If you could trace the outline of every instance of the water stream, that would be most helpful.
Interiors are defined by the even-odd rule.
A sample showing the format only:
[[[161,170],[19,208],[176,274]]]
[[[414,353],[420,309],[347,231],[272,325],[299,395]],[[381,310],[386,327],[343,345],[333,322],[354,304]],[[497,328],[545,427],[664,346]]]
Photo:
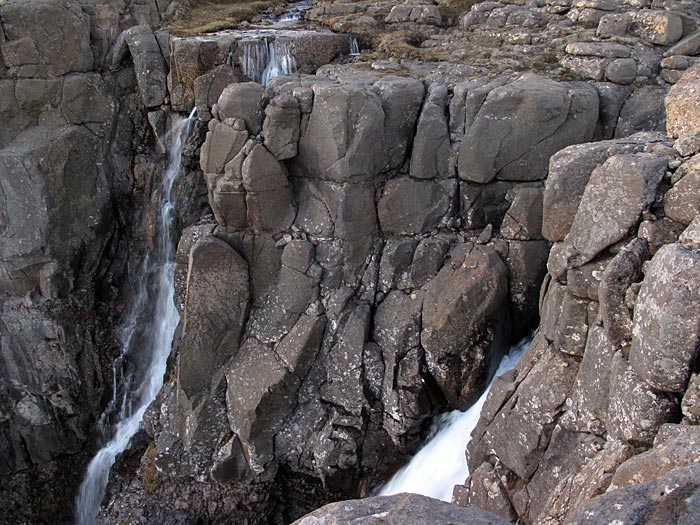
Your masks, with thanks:
[[[94,523],[109,479],[109,473],[117,455],[126,450],[131,439],[139,429],[145,411],[161,388],[174,333],[179,321],[179,316],[173,300],[174,292],[173,274],[176,244],[175,231],[176,218],[173,197],[173,184],[180,170],[180,158],[184,142],[194,115],[194,110],[188,117],[174,124],[170,137],[167,166],[158,190],[158,206],[153,249],[144,259],[136,280],[134,298],[124,322],[120,328],[121,352],[114,364],[113,375],[115,382],[113,397],[100,421],[102,434],[112,414],[119,405],[119,415],[111,439],[98,452],[89,464],[75,503],[75,516],[77,525],[90,525]],[[131,359],[140,365],[138,370],[126,371],[123,363]],[[122,383],[121,389],[116,386],[120,379]]]
[[[269,42],[264,38],[254,38],[240,41],[239,45],[242,50],[239,61],[242,71],[248,78],[265,86],[272,79],[280,75],[297,73],[297,64],[291,52],[290,41],[279,38]]]
[[[380,489],[378,495],[389,495],[407,492],[425,495],[445,501],[451,501],[454,485],[463,484],[469,473],[466,461],[465,451],[473,430],[478,422],[481,411],[493,381],[493,379],[483,394],[466,412],[456,410],[442,415],[434,424],[432,435],[419,452]],[[502,359],[496,372],[494,378],[512,369],[520,359],[529,345],[531,338],[524,338]]]

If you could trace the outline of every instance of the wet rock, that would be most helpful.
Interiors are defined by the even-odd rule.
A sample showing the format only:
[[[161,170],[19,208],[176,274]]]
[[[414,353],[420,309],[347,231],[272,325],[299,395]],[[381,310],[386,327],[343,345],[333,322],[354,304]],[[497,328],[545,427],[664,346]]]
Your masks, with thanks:
[[[435,84],[430,87],[427,98],[420,115],[413,144],[410,166],[410,176],[419,179],[444,179],[453,175],[452,156],[450,150],[450,142],[447,115],[447,86],[439,84]]]
[[[598,95],[592,87],[581,85],[569,87],[532,75],[526,75],[515,82],[492,90],[486,98],[473,122],[466,130],[459,153],[459,177],[464,180],[486,184],[496,178],[500,180],[539,180],[546,176],[549,157],[557,151],[570,144],[588,141],[592,137],[598,117]],[[497,137],[507,137],[504,141]]]
[[[418,241],[409,237],[405,239],[393,240],[388,241],[382,253],[379,272],[379,286],[382,291],[386,293],[400,284],[408,285],[409,273]]]
[[[506,525],[508,521],[492,513],[477,509],[458,506],[416,494],[398,494],[400,495],[377,497],[332,503],[296,521],[293,525],[314,525],[322,523],[358,523],[395,525],[416,525],[429,522],[438,525],[453,523],[469,523],[473,525]]]
[[[493,355],[501,352],[510,334],[510,325],[507,314],[507,269],[495,251],[489,247],[462,243],[450,251],[450,259],[426,288],[421,339],[425,351],[429,370],[452,406],[462,407],[485,384]]]
[[[604,249],[623,238],[638,221],[641,213],[654,201],[657,186],[665,174],[667,163],[666,159],[647,154],[634,154],[632,155],[617,155],[608,159],[604,164],[593,171],[587,185],[570,231],[565,240],[569,267],[579,266],[591,260]]]
[[[510,312],[513,325],[514,338],[518,339],[525,336],[529,330],[536,325],[539,319],[538,302],[540,289],[544,278],[547,272],[546,264],[549,252],[549,244],[545,241],[508,241],[508,253],[505,261],[509,271]]]
[[[380,225],[383,231],[389,235],[413,235],[427,232],[436,227],[450,208],[452,197],[449,184],[432,181],[419,181],[406,178],[392,179],[385,185],[383,194],[377,206],[377,211]]]
[[[414,252],[410,272],[410,282],[413,287],[421,287],[436,275],[444,263],[445,257],[449,249],[450,243],[448,239],[437,237],[430,237],[420,241]]]
[[[700,254],[676,243],[661,248],[654,257],[646,271],[635,310],[632,346],[630,354],[630,362],[636,373],[650,385],[665,392],[684,392],[698,352],[698,343],[700,336],[700,323],[692,306],[698,299],[698,272],[700,268]]]

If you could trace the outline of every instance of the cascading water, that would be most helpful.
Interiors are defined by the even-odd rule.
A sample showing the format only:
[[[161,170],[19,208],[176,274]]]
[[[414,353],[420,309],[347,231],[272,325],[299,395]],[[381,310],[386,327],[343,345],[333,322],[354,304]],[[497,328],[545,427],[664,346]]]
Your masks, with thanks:
[[[265,86],[271,80],[280,75],[296,73],[297,69],[296,61],[291,53],[290,43],[286,40],[279,39],[269,42],[264,39],[250,39],[239,42],[242,50],[239,60],[241,69],[248,78]]]
[[[145,411],[161,388],[174,333],[179,321],[179,316],[174,303],[174,260],[176,241],[174,237],[175,213],[172,190],[175,179],[180,170],[180,158],[184,142],[194,115],[194,110],[188,117],[175,124],[170,136],[172,141],[168,154],[168,163],[158,190],[158,221],[153,252],[146,255],[138,276],[136,296],[120,332],[122,349],[115,363],[113,371],[115,381],[124,375],[123,364],[132,353],[139,352],[134,358],[143,364],[140,371],[126,377],[121,396],[116,386],[113,391],[113,398],[100,421],[104,425],[115,408],[120,405],[120,415],[111,440],[97,453],[88,466],[86,475],[80,487],[75,507],[77,525],[89,525],[95,522],[108,480],[110,471],[117,455],[126,450],[130,440],[138,431]],[[135,337],[138,332],[142,337]]]
[[[350,36],[349,39],[349,52],[350,56],[357,56],[361,55],[358,42],[356,38],[354,36]]]
[[[389,495],[407,492],[424,495],[450,502],[454,486],[463,483],[469,474],[465,456],[465,451],[473,430],[478,422],[481,411],[493,381],[493,379],[483,394],[466,412],[455,410],[442,416],[434,424],[432,436],[410,462],[395,474],[389,482],[380,489],[379,495]],[[502,359],[494,378],[512,369],[520,359],[529,345],[531,338],[524,338]]]

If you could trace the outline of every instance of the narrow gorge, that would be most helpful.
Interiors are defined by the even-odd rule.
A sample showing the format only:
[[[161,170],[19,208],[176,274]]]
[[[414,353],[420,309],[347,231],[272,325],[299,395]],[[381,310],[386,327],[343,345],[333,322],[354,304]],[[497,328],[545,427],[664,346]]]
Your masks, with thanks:
[[[691,524],[700,509],[700,3],[691,0],[305,1],[292,4],[189,0],[0,0],[0,523],[103,524],[508,524]]]

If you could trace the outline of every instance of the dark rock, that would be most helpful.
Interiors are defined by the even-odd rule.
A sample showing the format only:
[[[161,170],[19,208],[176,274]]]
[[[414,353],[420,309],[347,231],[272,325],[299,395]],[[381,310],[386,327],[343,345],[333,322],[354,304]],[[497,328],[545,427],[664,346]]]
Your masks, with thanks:
[[[419,179],[444,179],[453,176],[454,168],[452,161],[447,115],[447,86],[435,84],[430,87],[427,99],[422,109],[418,123],[414,139],[410,165],[410,176]]]
[[[430,373],[436,380],[451,405],[461,407],[486,383],[493,357],[504,350],[510,335],[510,325],[507,312],[507,269],[495,251],[490,247],[468,244],[454,246],[450,253],[450,259],[426,288],[421,339]]]
[[[438,226],[440,221],[450,209],[452,199],[449,184],[432,181],[419,181],[406,178],[392,179],[385,185],[383,194],[379,201],[377,208],[380,225],[383,231],[389,235],[413,235],[421,233],[425,233]]]

